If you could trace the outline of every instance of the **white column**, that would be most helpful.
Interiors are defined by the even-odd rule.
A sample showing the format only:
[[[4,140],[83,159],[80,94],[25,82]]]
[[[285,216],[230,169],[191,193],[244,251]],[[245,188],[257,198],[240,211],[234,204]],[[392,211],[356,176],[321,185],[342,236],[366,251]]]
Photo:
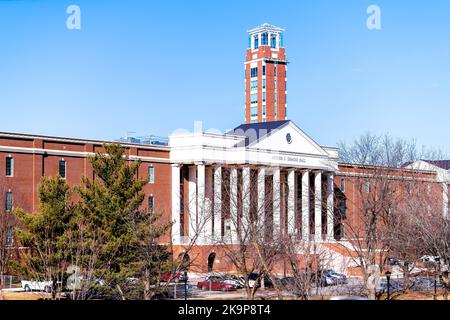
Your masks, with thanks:
[[[265,215],[266,210],[265,189],[265,183],[266,171],[263,167],[258,170],[258,204],[257,213],[258,217],[257,218],[258,224],[262,223],[266,225],[266,213]],[[262,228],[259,224],[258,229]]]
[[[329,173],[327,176],[327,228],[328,240],[332,241],[333,239],[334,241],[334,219],[335,215],[334,214],[334,177],[333,173]]]
[[[248,233],[248,229],[250,221],[250,195],[251,191],[250,180],[250,168],[247,166],[243,168],[242,173],[242,178],[243,182],[242,191],[243,211],[242,224],[242,229],[244,233],[244,234]]]
[[[191,240],[194,237],[197,231],[197,175],[197,169],[195,165],[191,165],[193,166],[189,166],[189,181],[188,185],[189,193],[188,205],[189,211],[189,236]]]
[[[198,223],[199,241],[200,243],[204,244],[205,240],[206,230],[208,219],[205,209],[205,188],[206,174],[205,165],[202,163],[198,163],[197,166],[197,219]]]
[[[315,172],[315,181],[314,179],[315,189],[314,193],[315,195],[315,205],[314,209],[315,221],[315,237],[316,241],[320,241],[322,238],[322,183],[321,178],[322,180],[322,175],[320,171],[319,172]]]
[[[280,217],[281,205],[280,207],[281,202],[280,195],[281,197],[280,186],[280,168],[277,168],[273,169],[273,219],[274,237],[278,237],[280,235],[281,227],[281,222]]]
[[[214,220],[214,229],[213,234],[216,241],[221,241],[222,227],[221,229],[222,223],[222,166],[218,165],[214,169],[214,208],[213,212]]]
[[[310,201],[310,184],[309,171],[304,171],[306,172],[302,172],[302,236],[304,240],[309,240],[310,234],[310,205],[309,207]]]
[[[288,235],[290,236],[294,236],[295,234],[296,225],[295,221],[296,199],[296,190],[295,177],[296,171],[291,169],[288,173],[288,204],[287,213]]]
[[[230,199],[230,215],[231,213],[230,221],[231,241],[232,243],[236,242],[237,238],[238,226],[238,202],[237,185],[238,181],[237,168],[231,168],[230,171],[230,188],[231,192]]]
[[[213,197],[213,168],[209,166],[205,168],[205,195],[203,215],[204,219],[203,238],[205,244],[212,244],[213,236],[213,227],[212,223],[213,219],[212,203]]]
[[[175,244],[180,244],[180,233],[181,229],[180,218],[180,164],[172,164],[172,196],[171,194],[172,200],[172,223],[173,221],[172,230],[172,242]]]
[[[449,215],[449,210],[448,206],[449,196],[448,186],[447,183],[443,183],[442,185],[443,189],[443,215],[444,217],[448,217]]]

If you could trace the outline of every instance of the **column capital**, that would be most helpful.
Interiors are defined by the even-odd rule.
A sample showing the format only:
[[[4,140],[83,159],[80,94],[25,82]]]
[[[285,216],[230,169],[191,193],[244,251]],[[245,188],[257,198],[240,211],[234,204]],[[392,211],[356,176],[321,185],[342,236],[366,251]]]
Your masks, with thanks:
[[[194,165],[199,166],[204,166],[207,164],[205,162],[201,161],[197,162],[194,162]]]
[[[170,165],[174,168],[181,167],[182,164],[178,163],[173,163]]]
[[[267,168],[265,167],[260,166],[262,167],[257,167],[258,172],[264,172],[264,174],[267,170]]]

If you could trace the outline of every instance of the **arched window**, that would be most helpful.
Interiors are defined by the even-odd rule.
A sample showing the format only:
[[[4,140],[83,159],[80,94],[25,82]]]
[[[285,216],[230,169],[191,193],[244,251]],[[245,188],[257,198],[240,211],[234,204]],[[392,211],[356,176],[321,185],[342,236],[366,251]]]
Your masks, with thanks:
[[[216,254],[213,252],[209,254],[208,259],[208,272],[213,272],[214,262],[215,262]]]

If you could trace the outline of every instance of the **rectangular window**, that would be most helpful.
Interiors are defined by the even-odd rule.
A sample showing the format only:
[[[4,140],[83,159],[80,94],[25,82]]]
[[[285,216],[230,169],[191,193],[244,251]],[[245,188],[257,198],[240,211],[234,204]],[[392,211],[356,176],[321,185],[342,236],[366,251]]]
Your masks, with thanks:
[[[258,77],[258,69],[256,66],[255,68],[251,68],[251,78]]]
[[[262,107],[263,116],[267,115],[266,114],[266,107],[265,103]]]
[[[262,33],[261,36],[261,45],[263,46],[268,45],[268,33],[266,32],[264,33]]]
[[[60,177],[65,179],[66,177],[66,161],[64,160],[60,160],[59,163],[59,173]]]
[[[262,93],[263,99],[262,97],[264,103],[266,100],[266,92],[264,92]]]
[[[276,48],[276,35],[272,35],[271,38],[271,48]]]
[[[149,213],[153,213],[154,211],[154,196],[152,195],[148,197],[148,211]]]
[[[7,232],[6,233],[6,245],[8,246],[12,246],[14,243],[14,229],[12,228],[8,228]]]
[[[251,107],[251,117],[257,117],[258,115],[258,108],[256,107]]]
[[[370,191],[370,182],[367,180],[365,184],[365,189],[366,193],[369,193]]]
[[[341,198],[339,205],[339,209],[341,217],[345,217],[346,215],[346,201],[342,199]]]
[[[266,79],[262,79],[262,86],[264,90],[266,87]]]
[[[149,174],[148,183],[150,184],[154,184],[154,167],[149,167],[148,172],[149,170]]]
[[[341,178],[341,191],[344,192],[345,192],[345,186],[346,188],[345,182],[345,178]]]
[[[266,67],[264,64],[262,67],[262,75],[265,76],[266,74]]]
[[[259,40],[258,35],[255,35],[254,38],[254,49],[258,49],[259,47]]]
[[[6,211],[11,211],[13,207],[13,196],[12,192],[6,192],[6,200],[5,207]]]
[[[6,176],[8,177],[12,177],[14,174],[14,159],[10,156],[6,158]]]
[[[282,47],[284,46],[284,44],[283,41],[284,43],[283,34],[280,34],[279,37],[279,46]]]
[[[258,93],[253,93],[255,94],[251,94],[251,104],[258,103]]]
[[[248,39],[248,48],[251,48],[251,36],[249,36]]]
[[[250,88],[251,86],[251,91],[257,90],[258,88],[258,81],[256,80],[252,81],[251,80],[251,85]]]

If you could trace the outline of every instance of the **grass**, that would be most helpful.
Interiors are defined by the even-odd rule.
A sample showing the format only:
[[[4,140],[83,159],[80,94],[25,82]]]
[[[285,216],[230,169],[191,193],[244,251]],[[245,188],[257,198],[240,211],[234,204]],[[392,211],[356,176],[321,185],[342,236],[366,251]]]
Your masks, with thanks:
[[[36,293],[16,292],[3,292],[1,293],[0,294],[0,299],[7,300],[20,300],[27,301],[43,299],[48,298],[49,296],[45,294],[41,293]]]

